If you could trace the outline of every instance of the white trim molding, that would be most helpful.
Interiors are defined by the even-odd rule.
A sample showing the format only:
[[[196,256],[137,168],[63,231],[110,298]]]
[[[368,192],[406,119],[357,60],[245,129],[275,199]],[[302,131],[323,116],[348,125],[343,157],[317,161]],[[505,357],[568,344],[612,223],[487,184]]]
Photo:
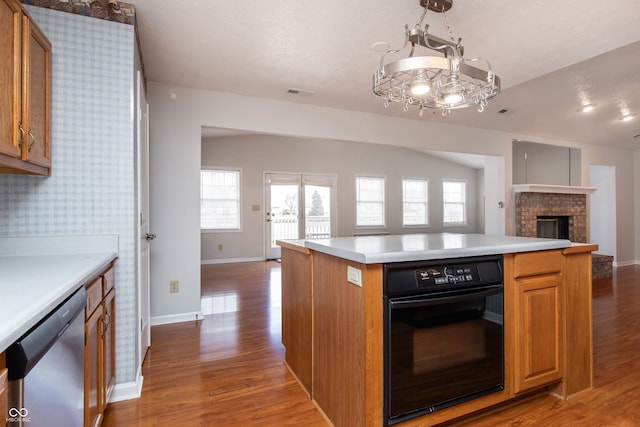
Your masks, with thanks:
[[[527,192],[547,193],[568,194],[590,194],[596,191],[596,187],[565,186],[561,185],[532,184],[517,184],[512,186],[512,187],[514,193]]]
[[[181,313],[172,315],[156,316],[151,318],[151,326],[155,326],[167,324],[177,323],[189,321],[195,321],[204,319],[204,314],[200,311],[193,312]]]
[[[141,394],[144,378],[140,373],[139,369],[135,381],[128,382],[115,385],[111,396],[108,403],[110,403],[139,398]]]

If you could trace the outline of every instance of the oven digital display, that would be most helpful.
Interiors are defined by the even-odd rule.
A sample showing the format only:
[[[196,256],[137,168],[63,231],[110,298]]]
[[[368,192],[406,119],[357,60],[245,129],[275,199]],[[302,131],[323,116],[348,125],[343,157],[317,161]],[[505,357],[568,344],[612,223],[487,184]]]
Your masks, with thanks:
[[[416,277],[419,288],[441,285],[447,285],[477,281],[479,278],[477,266],[461,265],[463,266],[454,266],[432,267],[425,269],[415,270]]]

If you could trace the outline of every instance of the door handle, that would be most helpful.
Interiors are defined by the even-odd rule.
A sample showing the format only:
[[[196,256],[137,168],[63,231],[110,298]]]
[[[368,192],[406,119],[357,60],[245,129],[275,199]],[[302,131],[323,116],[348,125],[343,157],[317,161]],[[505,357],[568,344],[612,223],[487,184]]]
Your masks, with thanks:
[[[155,234],[151,234],[147,233],[145,236],[145,238],[148,242],[149,241],[156,239],[157,235]]]

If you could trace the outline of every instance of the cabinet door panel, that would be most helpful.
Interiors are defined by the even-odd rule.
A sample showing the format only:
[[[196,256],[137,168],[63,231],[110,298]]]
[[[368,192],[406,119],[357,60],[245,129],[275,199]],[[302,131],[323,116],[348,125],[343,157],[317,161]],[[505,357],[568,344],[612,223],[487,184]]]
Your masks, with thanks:
[[[517,280],[518,294],[516,349],[517,358],[515,366],[515,392],[517,393],[561,379],[562,375],[561,325],[560,318],[560,275],[547,275]]]
[[[50,167],[50,116],[51,48],[49,43],[38,27],[25,16],[23,26],[24,31],[23,52],[25,75],[23,82],[23,121],[26,125],[27,143],[22,146],[22,158],[27,161],[44,167]]]
[[[8,379],[8,369],[0,369],[0,425],[5,425],[3,420],[5,419],[8,414],[8,394],[7,390],[8,382],[7,377]]]
[[[103,311],[101,306],[88,318],[85,324],[85,427],[93,427],[99,425],[101,420],[102,384],[101,366],[102,364],[102,355]]]
[[[13,157],[19,158],[21,154],[19,144],[20,133],[18,125],[20,120],[21,74],[21,35],[20,30],[22,13],[19,4],[14,0],[0,0],[0,41],[0,91],[0,153]]]
[[[102,412],[106,407],[115,383],[115,288],[111,290],[104,299],[105,316],[104,317],[104,329],[103,340],[104,344],[103,353],[104,366],[102,371],[104,375],[103,382],[103,391]]]

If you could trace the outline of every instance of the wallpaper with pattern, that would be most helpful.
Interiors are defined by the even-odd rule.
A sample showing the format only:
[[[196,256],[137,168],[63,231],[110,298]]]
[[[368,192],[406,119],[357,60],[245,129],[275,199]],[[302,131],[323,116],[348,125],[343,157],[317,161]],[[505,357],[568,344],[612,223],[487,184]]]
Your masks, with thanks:
[[[135,78],[134,63],[135,34],[133,26],[36,7],[25,7],[53,44],[52,83],[52,176],[47,178],[15,175],[0,175],[0,236],[27,236],[119,234],[119,258],[116,264],[117,383],[135,380],[137,351],[136,334],[137,319],[136,254],[136,202],[133,103]]]

